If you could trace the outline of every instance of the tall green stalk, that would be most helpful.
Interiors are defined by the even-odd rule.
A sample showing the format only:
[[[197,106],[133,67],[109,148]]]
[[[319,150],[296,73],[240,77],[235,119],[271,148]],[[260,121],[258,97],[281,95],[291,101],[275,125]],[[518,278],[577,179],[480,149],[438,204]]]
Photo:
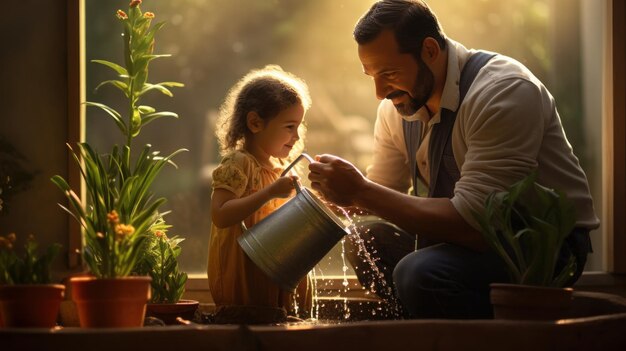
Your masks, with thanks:
[[[83,257],[91,273],[100,278],[112,278],[130,275],[142,257],[143,251],[148,244],[147,239],[163,226],[163,214],[158,210],[165,202],[165,198],[156,198],[151,190],[152,183],[166,164],[173,164],[172,157],[186,149],[180,149],[165,157],[159,155],[159,151],[153,151],[151,145],[145,145],[133,165],[132,141],[146,125],[161,117],[179,117],[176,113],[164,111],[158,112],[154,107],[140,104],[141,98],[150,91],[158,91],[168,96],[174,96],[168,88],[184,86],[180,83],[174,82],[148,83],[149,64],[152,60],[171,56],[166,54],[158,55],[153,54],[156,34],[163,26],[163,22],[152,25],[153,13],[140,11],[141,0],[132,0],[127,13],[119,9],[115,15],[123,23],[124,66],[105,60],[93,60],[92,62],[104,65],[117,73],[117,78],[101,82],[95,90],[107,85],[118,89],[127,100],[128,110],[126,117],[104,103],[86,102],[87,106],[97,107],[111,117],[125,139],[125,145],[120,148],[116,145],[109,154],[100,154],[87,143],[79,143],[76,152],[68,145],[85,181],[88,201],[81,200],[60,175],[52,176],[52,181],[62,190],[69,200],[69,207],[61,206],[81,224],[84,232]]]

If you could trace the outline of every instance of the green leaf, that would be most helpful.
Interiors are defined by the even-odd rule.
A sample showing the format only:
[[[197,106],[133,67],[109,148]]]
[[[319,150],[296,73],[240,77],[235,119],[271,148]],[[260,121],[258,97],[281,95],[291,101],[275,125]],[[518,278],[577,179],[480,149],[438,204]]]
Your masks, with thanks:
[[[157,90],[166,95],[170,97],[174,97],[170,90],[163,86],[158,84],[152,84],[146,83],[143,88],[139,94],[139,96],[141,96],[148,92],[152,90]]]
[[[106,105],[100,103],[90,102],[86,102],[84,103],[88,106],[93,106],[98,107],[104,111],[111,116],[122,133],[122,134],[126,135],[127,133],[127,128],[121,116],[118,112]]]
[[[561,287],[565,285],[574,275],[577,269],[577,263],[575,257],[570,252],[570,255],[567,263],[554,279],[550,285],[554,287]]]
[[[147,67],[150,61],[151,61],[155,59],[167,57],[171,57],[171,55],[169,54],[161,54],[157,55],[151,54],[148,54],[144,55],[138,56],[134,62],[137,71],[140,71],[145,70],[147,73]]]
[[[164,22],[160,22],[156,24],[146,33],[144,38],[142,42],[137,45],[136,50],[143,53],[148,54],[152,53],[151,47],[153,47],[154,39],[154,38],[156,34],[165,24]]]
[[[153,121],[159,118],[164,117],[169,117],[178,118],[178,114],[171,112],[156,112],[158,113],[153,113],[143,116],[142,121],[142,125],[144,126]]]
[[[472,212],[487,243],[506,263],[512,282],[522,284],[548,286],[565,283],[573,272],[571,264],[556,276],[555,269],[564,240],[574,228],[576,219],[573,206],[563,193],[542,186],[536,182],[538,172],[534,171],[526,177],[512,185],[503,192],[494,192],[485,198],[483,213]]]
[[[106,66],[112,69],[121,76],[129,76],[129,74],[127,70],[123,67],[115,63],[104,60],[91,60],[91,62],[101,64]]]
[[[108,81],[104,81],[98,85],[95,89],[96,91],[101,87],[105,85],[112,85],[117,88],[124,93],[124,95],[128,97],[129,96],[128,91],[128,85],[124,82],[117,80],[106,80]]]
[[[141,105],[137,107],[141,114],[144,115],[150,114],[155,112],[156,111],[153,107],[145,105]]]
[[[133,109],[132,111],[131,126],[131,135],[132,137],[136,137],[140,132],[142,126],[142,122],[141,115],[138,109]]]
[[[167,87],[182,87],[186,86],[182,83],[176,82],[161,82],[156,84]]]
[[[130,77],[134,76],[135,73],[133,68],[133,64],[131,56],[130,43],[131,34],[132,30],[130,17],[129,20],[125,21],[124,32],[122,37],[124,49],[124,56],[127,73],[128,76]]]

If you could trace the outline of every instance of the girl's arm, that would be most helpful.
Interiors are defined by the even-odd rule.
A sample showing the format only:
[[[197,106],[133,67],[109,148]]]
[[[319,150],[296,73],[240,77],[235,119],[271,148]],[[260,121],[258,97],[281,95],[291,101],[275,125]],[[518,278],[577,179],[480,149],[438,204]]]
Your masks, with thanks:
[[[213,224],[219,228],[224,228],[238,224],[259,209],[268,201],[274,198],[285,198],[292,194],[294,188],[292,175],[279,178],[272,184],[246,197],[237,198],[235,194],[228,190],[224,189],[215,189],[212,196],[211,213]]]

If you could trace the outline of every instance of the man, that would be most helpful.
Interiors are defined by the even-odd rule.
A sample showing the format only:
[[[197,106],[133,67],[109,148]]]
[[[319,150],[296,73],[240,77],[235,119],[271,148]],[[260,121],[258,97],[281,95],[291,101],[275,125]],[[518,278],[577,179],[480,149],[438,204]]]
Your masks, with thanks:
[[[325,198],[339,205],[360,207],[395,224],[407,232],[419,236],[419,249],[403,257],[392,272],[395,291],[408,318],[487,318],[492,315],[488,295],[490,283],[507,281],[507,275],[503,263],[487,247],[472,212],[482,212],[485,197],[493,191],[500,191],[537,169],[537,183],[563,191],[575,205],[577,216],[576,228],[561,251],[574,254],[578,264],[578,271],[569,284],[574,283],[582,271],[590,250],[589,231],[599,226],[589,191],[586,177],[565,136],[553,98],[542,83],[520,63],[508,57],[468,49],[445,36],[435,16],[424,2],[417,0],[385,0],[375,3],[356,25],[354,33],[364,73],[373,79],[377,98],[381,100],[377,114],[373,163],[368,169],[366,179],[351,163],[332,155],[321,155],[309,167],[312,187],[322,193]],[[425,192],[426,198],[406,194],[412,183],[414,195]],[[388,260],[395,263],[400,256]]]

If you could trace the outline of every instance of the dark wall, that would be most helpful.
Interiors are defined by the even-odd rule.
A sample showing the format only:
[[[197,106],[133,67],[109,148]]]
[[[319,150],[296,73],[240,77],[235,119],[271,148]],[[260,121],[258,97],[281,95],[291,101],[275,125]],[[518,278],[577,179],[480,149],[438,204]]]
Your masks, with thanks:
[[[0,236],[15,232],[21,244],[29,234],[34,234],[43,245],[59,241],[67,251],[68,217],[56,203],[65,203],[63,195],[50,181],[51,176],[57,174],[67,177],[67,151],[66,147],[68,122],[67,45],[67,2],[56,0],[21,0],[3,2],[3,11],[6,15],[0,23],[0,132],[0,136],[14,146],[26,159],[25,168],[36,173],[28,189],[18,193],[5,204],[5,211],[0,212]],[[65,253],[58,259],[56,270],[60,277],[66,266]]]

